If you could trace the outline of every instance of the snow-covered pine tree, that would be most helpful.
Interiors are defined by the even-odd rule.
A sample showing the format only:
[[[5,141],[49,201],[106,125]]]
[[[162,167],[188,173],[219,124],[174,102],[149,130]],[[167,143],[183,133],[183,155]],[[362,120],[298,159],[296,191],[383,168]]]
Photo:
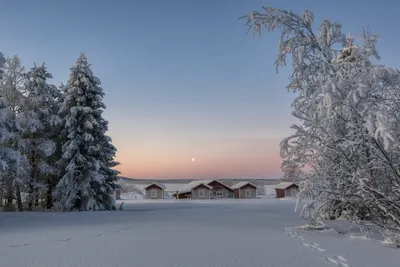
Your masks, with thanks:
[[[1,53],[0,60],[1,67],[0,94],[0,170],[0,179],[2,182],[4,190],[4,196],[6,200],[5,209],[9,211],[14,209],[13,202],[15,194],[17,198],[18,209],[22,211],[21,189],[25,177],[27,165],[26,161],[19,151],[20,137],[22,129],[17,119],[17,115],[19,111],[23,97],[21,90],[23,78],[23,69],[20,60],[17,56],[5,59]]]
[[[108,122],[100,115],[98,118],[99,124],[102,125],[103,135],[99,137],[100,146],[101,148],[99,152],[100,168],[99,173],[105,178],[103,183],[104,189],[100,187],[100,193],[102,197],[104,204],[107,209],[115,209],[115,200],[112,194],[117,187],[116,183],[118,179],[118,174],[121,173],[113,168],[119,165],[114,159],[117,149],[112,145],[112,141],[111,137],[107,136],[106,133],[108,130]]]
[[[18,164],[20,157],[18,152],[3,145],[12,137],[13,121],[14,115],[13,117],[10,110],[8,107],[7,102],[4,96],[4,90],[3,77],[4,71],[5,59],[2,53],[0,53],[0,207],[3,207],[3,200],[4,196],[11,197],[11,200],[8,200],[8,205],[6,206],[6,210],[11,210],[12,201],[12,180],[5,175],[12,166]],[[11,188],[11,192],[7,192],[10,190]]]
[[[292,105],[294,109],[292,114],[301,121],[301,125],[291,126],[297,132],[281,142],[282,157],[286,160],[310,166],[312,170],[307,179],[300,184],[301,195],[311,196],[315,200],[308,207],[308,214],[313,221],[323,218],[333,219],[346,214],[356,220],[369,219],[390,230],[400,230],[400,173],[398,164],[400,152],[399,147],[400,100],[398,96],[400,76],[398,71],[374,65],[371,58],[379,58],[375,45],[378,37],[363,29],[362,45],[357,46],[350,35],[347,39],[341,32],[341,25],[325,20],[321,23],[318,34],[312,30],[314,15],[307,9],[301,16],[292,12],[264,6],[264,13],[253,12],[246,17],[248,26],[256,33],[260,33],[265,28],[270,31],[281,30],[278,58],[275,63],[277,68],[285,65],[287,55],[292,54],[293,73],[288,89],[298,94]]]
[[[0,52],[0,80],[4,79],[3,78],[4,72],[4,66],[6,62],[6,60],[3,54],[3,53]]]
[[[63,127],[60,127],[58,131],[57,142],[57,147],[56,151],[57,157],[58,174],[59,177],[63,177],[65,173],[66,160],[62,157],[62,145],[67,141],[68,131],[68,130]],[[66,122],[65,120],[69,111],[68,109],[62,109],[62,106],[64,102],[67,95],[67,90],[68,90],[67,86],[62,83],[58,86],[58,90],[59,94],[57,98],[58,106],[59,106],[58,113],[61,125],[64,126]]]
[[[67,131],[62,127],[65,125],[65,121],[59,113],[62,104],[64,100],[65,89],[66,87],[62,84],[56,87],[56,90],[50,92],[54,93],[53,98],[55,102],[51,112],[52,114],[56,114],[59,121],[58,123],[59,127],[52,127],[52,135],[51,139],[55,144],[55,150],[53,154],[50,158],[50,162],[57,172],[47,177],[46,186],[45,200],[47,209],[51,209],[53,206],[53,192],[62,176],[63,178],[65,165],[63,164],[62,151],[62,144],[66,139],[65,132]]]
[[[47,83],[48,79],[53,77],[47,70],[43,63],[40,67],[35,65],[25,76],[24,91],[25,98],[23,100],[19,115],[19,121],[24,130],[21,140],[20,151],[29,159],[30,169],[29,181],[27,185],[28,189],[28,199],[27,204],[28,210],[32,210],[34,202],[47,191],[47,187],[52,187],[51,182],[57,174],[57,170],[55,164],[54,154],[56,150],[56,145],[55,140],[58,134],[57,130],[61,125],[60,120],[57,114],[59,106],[57,100],[58,91],[56,87]]]
[[[8,130],[6,127],[4,119],[6,117],[4,113],[6,107],[3,99],[1,95],[1,86],[0,89],[0,144],[8,134]],[[1,176],[0,177],[0,208],[4,207],[3,206],[3,201],[5,189],[5,182]],[[5,59],[4,55],[0,52],[0,87],[1,85],[1,81],[3,77],[3,68],[5,63]],[[6,161],[6,155],[3,155],[3,151],[0,157],[0,170],[4,172],[7,166]]]
[[[71,70],[60,112],[65,121],[66,139],[62,147],[63,157],[65,168],[65,172],[58,184],[54,192],[55,207],[59,210],[90,210],[115,209],[110,198],[116,174],[111,168],[113,167],[113,160],[116,150],[111,144],[111,139],[106,136],[107,126],[107,122],[103,119],[102,114],[105,107],[103,100],[104,93],[100,85],[100,80],[93,75],[86,57],[83,53],[77,61],[75,65]]]

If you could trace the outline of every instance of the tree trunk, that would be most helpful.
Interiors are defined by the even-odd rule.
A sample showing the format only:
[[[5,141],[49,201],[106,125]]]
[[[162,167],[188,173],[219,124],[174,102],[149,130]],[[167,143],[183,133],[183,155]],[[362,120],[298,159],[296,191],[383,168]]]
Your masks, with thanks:
[[[0,208],[4,207],[3,206],[3,189],[0,189]]]
[[[37,208],[39,205],[39,193],[37,189],[35,195],[34,193],[35,199],[34,203]]]
[[[12,201],[13,203],[13,192],[12,187],[8,186],[6,194],[6,201],[4,210],[7,211],[14,211],[14,207]]]
[[[27,209],[28,211],[32,211],[33,204],[33,200],[34,196],[33,195],[33,190],[34,192],[33,187],[31,183],[29,184],[28,195],[28,204]]]
[[[22,200],[21,196],[20,187],[18,184],[16,187],[16,192],[17,206],[19,211],[23,211]]]
[[[35,163],[36,158],[36,154],[34,148],[33,150],[30,159],[30,163],[32,167],[30,178],[28,193],[28,210],[31,211],[35,200],[36,203],[36,193],[33,186],[34,181],[37,180],[38,177],[36,175],[36,161]],[[36,136],[33,133],[32,140],[32,146],[34,147],[36,146],[35,141]]]
[[[51,184],[50,186],[50,182],[48,182],[46,196],[46,209],[51,209],[53,205],[53,199],[52,194],[53,188]]]

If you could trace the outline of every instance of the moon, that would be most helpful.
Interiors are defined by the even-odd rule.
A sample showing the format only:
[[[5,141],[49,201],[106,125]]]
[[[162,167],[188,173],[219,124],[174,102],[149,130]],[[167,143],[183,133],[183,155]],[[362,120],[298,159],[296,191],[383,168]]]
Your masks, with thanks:
[[[192,162],[195,162],[195,158],[192,158]]]

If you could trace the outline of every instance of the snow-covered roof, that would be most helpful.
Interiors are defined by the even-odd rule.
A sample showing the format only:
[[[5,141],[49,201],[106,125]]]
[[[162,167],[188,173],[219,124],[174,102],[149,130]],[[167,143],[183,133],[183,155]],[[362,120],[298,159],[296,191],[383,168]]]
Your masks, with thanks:
[[[187,184],[185,183],[164,183],[165,187],[166,187],[165,190],[167,192],[174,192],[174,193],[185,185]]]
[[[207,181],[209,180],[201,180],[197,181],[194,181],[190,182],[182,187],[178,190],[178,193],[187,193],[192,191],[192,189],[193,189],[201,185],[202,185],[210,189],[212,189],[213,188],[209,185],[207,184],[209,183],[211,183]],[[206,181],[208,182],[205,182]]]
[[[196,182],[201,182],[201,183],[209,185],[211,183],[215,181],[218,182],[217,180],[199,180],[195,181],[192,182]]]
[[[167,189],[166,188],[163,184],[153,182],[153,183],[150,184],[145,186],[144,189],[145,190],[151,186],[153,186],[154,185],[159,187],[163,189]]]
[[[282,182],[280,183],[275,186],[275,189],[286,189],[291,186],[296,184],[292,182]]]
[[[238,183],[230,187],[233,189],[238,189],[243,187],[247,185],[249,185],[253,186],[257,188],[257,185],[254,184],[250,182],[238,182]]]
[[[217,180],[202,180],[201,182],[205,184],[209,185],[213,182],[216,182],[226,187],[227,189],[232,190],[233,190],[232,188],[221,182]]]

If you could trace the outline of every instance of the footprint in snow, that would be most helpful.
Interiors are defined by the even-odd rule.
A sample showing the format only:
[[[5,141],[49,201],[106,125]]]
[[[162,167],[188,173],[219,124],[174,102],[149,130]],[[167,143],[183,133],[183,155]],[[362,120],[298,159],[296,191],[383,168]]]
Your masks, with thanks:
[[[101,234],[91,234],[87,236],[95,237],[99,237],[104,235],[100,233]]]
[[[10,245],[7,247],[14,248],[19,248],[26,247],[32,244],[27,243],[25,244],[11,245]]]
[[[121,233],[126,231],[122,229],[118,230],[111,231],[111,233]]]
[[[297,231],[294,230],[296,229],[290,228],[284,228],[283,230],[284,234],[285,234],[291,237],[296,238],[304,242],[301,243],[303,246],[318,250],[320,252],[325,252],[325,249],[321,248],[319,244],[314,242],[308,243],[306,243],[306,241],[303,236],[298,235]],[[333,257],[327,257],[325,258],[328,262],[336,265],[342,267],[349,267],[351,266],[347,263],[347,259],[341,256],[335,256]]]
[[[325,250],[321,248],[320,249],[320,245],[314,242],[310,243],[312,244],[305,243],[306,241],[303,236],[298,235],[296,231],[293,229],[284,228],[284,233],[293,238],[300,239],[298,240],[305,241],[301,244],[307,247],[309,247],[317,250],[321,252],[325,252]]]
[[[53,241],[64,242],[71,241],[73,238],[67,238],[63,239],[56,239]]]
[[[134,227],[124,227],[126,228],[122,228],[113,232],[117,233],[126,232],[127,231],[133,228]]]
[[[336,256],[334,257],[343,262],[347,262],[347,259],[341,256]]]
[[[285,228],[282,230],[286,233],[292,233],[295,231],[291,228]]]
[[[318,250],[320,252],[325,252],[325,250],[321,248],[320,248],[319,244],[313,242],[310,244],[303,242],[304,243],[300,243],[304,246],[314,249]]]
[[[344,257],[340,256],[335,256],[332,258],[328,257],[324,258],[330,263],[334,264],[338,266],[345,267],[351,267],[346,263],[347,261]]]

